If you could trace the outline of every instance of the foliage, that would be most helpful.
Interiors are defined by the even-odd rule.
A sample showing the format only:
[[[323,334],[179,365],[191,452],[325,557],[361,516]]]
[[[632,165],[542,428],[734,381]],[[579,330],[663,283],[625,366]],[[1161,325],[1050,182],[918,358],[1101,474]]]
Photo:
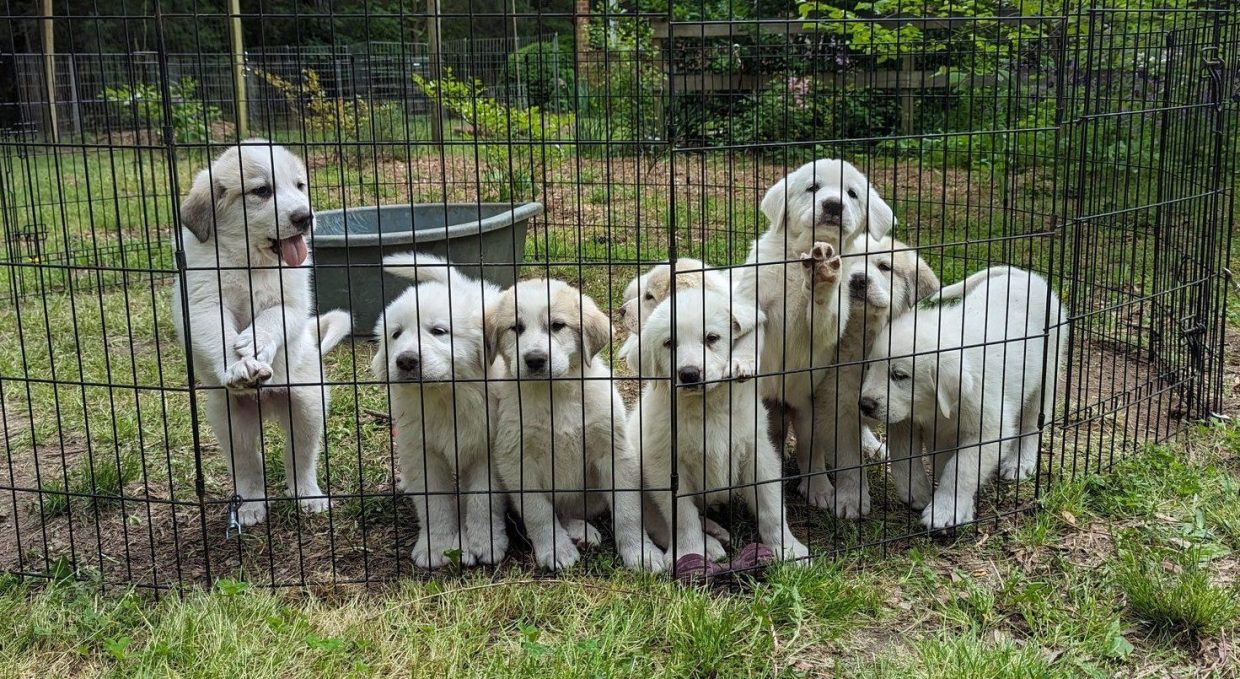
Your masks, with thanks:
[[[207,104],[199,97],[197,83],[194,79],[186,77],[170,85],[169,90],[170,97],[167,108],[159,86],[139,82],[132,87],[105,88],[101,94],[102,98],[115,109],[122,119],[132,116],[136,127],[158,128],[163,126],[166,108],[170,113],[172,125],[177,142],[202,142],[208,140],[211,123],[221,120],[222,114],[218,107]]]
[[[505,201],[532,198],[538,192],[534,177],[543,176],[564,158],[568,150],[559,142],[576,121],[574,114],[545,112],[536,106],[523,109],[506,105],[487,95],[482,81],[458,81],[448,69],[439,80],[430,80],[416,73],[411,76],[415,86],[428,98],[439,101],[447,110],[467,123],[473,136],[480,141],[478,147],[485,162],[483,184],[496,189],[498,200]]]
[[[574,110],[576,101],[576,81],[574,69],[574,56],[571,49],[565,50],[558,41],[546,41],[527,45],[509,56],[505,69],[505,77],[510,87],[520,84],[524,86],[531,104],[553,112],[564,112]]]
[[[306,130],[310,132],[338,132],[342,139],[356,140],[363,125],[371,116],[370,106],[362,97],[344,98],[329,97],[318,73],[311,69],[302,69],[300,81],[295,82],[256,68],[254,73],[273,87],[287,100],[289,106],[300,112]]]
[[[640,150],[661,142],[666,136],[665,102],[667,89],[667,76],[653,42],[649,25],[646,21],[628,17],[613,17],[607,26],[597,23],[591,26],[591,44],[603,53],[596,54],[579,75],[584,84],[578,126],[580,142],[638,141]],[[587,153],[594,151],[597,147],[587,144],[580,147]]]

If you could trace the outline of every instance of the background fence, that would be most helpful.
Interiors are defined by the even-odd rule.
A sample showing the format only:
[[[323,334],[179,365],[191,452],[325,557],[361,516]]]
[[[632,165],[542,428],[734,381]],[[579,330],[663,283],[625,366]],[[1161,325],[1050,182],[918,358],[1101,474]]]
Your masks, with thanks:
[[[946,284],[994,263],[1012,264],[1044,273],[1071,309],[1072,347],[1036,479],[987,487],[978,512],[983,524],[1024,511],[1055,478],[1100,470],[1132,447],[1167,438],[1224,407],[1225,296],[1234,202],[1239,49],[1235,13],[1227,6],[1154,10],[1137,2],[1056,3],[1036,13],[947,17],[825,15],[775,20],[709,15],[696,6],[632,12],[484,11],[472,4],[443,10],[441,20],[476,37],[442,44],[443,77],[435,79],[421,33],[374,41],[362,28],[324,48],[287,47],[287,34],[331,35],[361,21],[423,26],[424,18],[345,8],[245,17],[251,130],[286,144],[307,160],[314,208],[352,210],[399,203],[544,203],[513,266],[521,275],[557,275],[579,285],[615,318],[623,287],[636,272],[675,253],[721,266],[739,263],[767,224],[756,207],[768,186],[809,158],[847,157],[865,171],[900,216],[896,236],[914,246]],[[46,129],[46,73],[35,43],[39,18],[13,12],[0,39],[0,66],[15,74],[13,96],[0,104],[0,218],[4,234],[0,320],[0,500],[0,567],[44,578],[66,570],[162,589],[239,573],[272,586],[376,581],[410,574],[409,551],[416,536],[410,501],[395,493],[387,391],[364,374],[372,349],[360,341],[328,358],[328,379],[336,385],[320,475],[335,504],[328,515],[307,517],[278,504],[268,522],[238,538],[225,537],[230,483],[215,443],[189,405],[202,388],[192,384],[169,323],[169,278],[178,271],[173,214],[194,173],[238,136],[227,45],[185,50],[187,28],[226,25],[222,12],[168,11],[158,16],[130,12],[99,17],[83,12],[53,19],[57,39],[77,47],[56,57],[57,142]],[[872,516],[853,523],[803,505],[791,484],[786,493],[795,529],[818,555],[924,535],[917,518],[894,497],[885,465],[866,463],[876,496]],[[155,50],[112,55],[80,36],[140,32]],[[514,19],[534,36],[516,61],[504,34]],[[291,34],[261,28],[278,21],[298,28]],[[607,567],[600,554],[587,567]]]

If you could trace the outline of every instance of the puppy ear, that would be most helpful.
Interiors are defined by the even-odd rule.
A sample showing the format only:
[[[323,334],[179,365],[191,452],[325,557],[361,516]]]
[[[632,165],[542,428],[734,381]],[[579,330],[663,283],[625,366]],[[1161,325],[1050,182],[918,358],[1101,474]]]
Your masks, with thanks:
[[[754,305],[734,302],[730,306],[732,325],[732,343],[753,331],[765,321],[765,314]]]
[[[910,300],[910,309],[916,306],[919,302],[940,290],[942,286],[940,281],[931,267],[922,259],[918,256],[914,284],[914,292]]]
[[[876,239],[883,239],[896,223],[896,219],[891,208],[871,185],[868,190],[867,209],[867,228],[870,235]]]
[[[499,309],[499,303],[505,298],[502,296],[493,303],[484,307],[483,322],[483,354],[484,368],[493,364],[498,350],[498,344],[501,331],[501,326],[498,321],[497,317]]]
[[[610,319],[600,311],[592,299],[583,295],[581,305],[582,341],[584,355],[592,360],[610,341],[612,329]]]
[[[190,231],[200,243],[204,243],[209,239],[214,229],[214,198],[210,172],[204,169],[197,174],[190,190],[180,207],[180,216],[182,225]]]
[[[777,230],[784,227],[786,205],[787,201],[786,194],[787,176],[769,188],[760,204],[760,209],[770,222],[772,229]]]
[[[935,383],[936,401],[940,412],[945,419],[950,419],[958,413],[963,394],[970,392],[974,387],[972,376],[962,356],[957,352],[940,355]]]
[[[625,302],[620,308],[621,319],[623,326],[635,335],[639,332],[640,301],[636,297]]]

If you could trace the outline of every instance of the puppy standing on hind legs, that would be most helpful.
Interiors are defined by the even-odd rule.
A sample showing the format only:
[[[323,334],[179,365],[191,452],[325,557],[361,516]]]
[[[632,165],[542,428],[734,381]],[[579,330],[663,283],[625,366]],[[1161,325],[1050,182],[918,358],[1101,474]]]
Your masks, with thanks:
[[[285,149],[262,140],[250,140],[224,151],[209,167],[198,173],[180,209],[186,268],[176,279],[172,296],[173,320],[179,342],[188,350],[198,380],[210,390],[206,398],[207,419],[225,455],[237,495],[242,498],[237,517],[241,526],[251,526],[266,518],[266,485],[260,445],[263,415],[277,419],[285,433],[284,460],[288,491],[304,511],[321,512],[330,504],[317,484],[317,459],[324,436],[324,417],[329,391],[323,380],[321,357],[348,334],[352,320],[341,310],[310,317],[310,253],[306,241],[314,222],[307,191],[307,173],[301,161]]]
[[[379,345],[370,367],[377,379],[388,382],[403,493],[415,494],[414,504],[419,523],[419,536],[411,555],[417,567],[436,568],[447,565],[449,550],[460,550],[460,565],[499,563],[507,552],[508,542],[504,520],[505,499],[492,471],[490,430],[475,419],[495,413],[492,397],[495,387],[484,382],[485,377],[500,377],[489,361],[484,341],[484,309],[501,291],[489,282],[467,278],[441,258],[422,253],[402,253],[384,258],[385,271],[417,282],[386,307],[374,330]]]

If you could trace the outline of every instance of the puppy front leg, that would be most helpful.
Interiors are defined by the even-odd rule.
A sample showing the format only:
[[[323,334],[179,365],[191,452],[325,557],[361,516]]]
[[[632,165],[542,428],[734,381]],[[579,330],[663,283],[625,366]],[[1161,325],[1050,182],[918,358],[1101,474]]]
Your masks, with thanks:
[[[461,489],[467,492],[466,503],[466,516],[464,529],[466,546],[478,564],[498,564],[505,556],[509,543],[504,520],[506,497],[490,472],[486,459],[479,459],[466,466],[461,477]]]
[[[671,525],[672,505],[676,504],[676,522],[672,530],[673,536],[666,552],[664,565],[666,570],[674,571],[675,565],[674,561],[691,554],[704,555],[709,561],[717,561],[727,555],[719,541],[705,532],[701,513],[690,495],[677,497],[674,491],[660,491],[649,494],[657,510],[667,524]]]
[[[960,449],[944,466],[933,501],[923,510],[922,523],[932,530],[942,529],[970,522],[975,519],[975,501],[978,488],[988,480],[998,464],[1000,452],[1000,442],[993,441],[979,445],[977,434],[962,435]],[[996,432],[986,438],[993,439],[999,434]]]
[[[306,332],[309,318],[304,312],[285,305],[281,305],[266,309],[255,316],[252,324],[238,333],[234,343],[234,349],[242,358],[251,358],[265,365],[270,366],[278,350],[286,344],[290,338],[299,337]]]
[[[890,457],[892,479],[899,499],[915,510],[922,510],[932,501],[933,489],[926,471],[922,451],[923,441],[921,428],[907,420],[888,425],[888,449]]]
[[[638,460],[624,448],[625,442],[618,436],[615,442],[614,479],[612,473],[612,461],[605,459],[597,466],[597,472],[611,509],[617,552],[627,568],[660,571],[664,568],[664,553],[653,542],[642,526],[642,479]]]
[[[459,530],[457,497],[453,492],[455,488],[453,475],[444,454],[437,451],[426,450],[415,464],[401,470],[405,492],[414,495],[411,499],[414,504],[419,523],[418,537],[411,554],[414,564],[421,568],[434,569],[449,564],[448,551],[461,549],[461,565],[474,565],[474,556],[464,547]],[[402,447],[405,443],[421,446],[421,442],[400,441]]]
[[[250,357],[240,357],[235,350],[238,327],[232,312],[222,305],[222,301],[213,286],[203,286],[190,298],[189,307],[194,312],[189,314],[190,339],[195,367],[205,380],[227,387],[235,393],[249,393],[271,377],[270,365],[262,364]]]
[[[760,538],[782,559],[794,559],[800,562],[809,556],[809,549],[793,535],[789,527],[782,497],[783,487],[780,481],[780,463],[765,431],[759,431],[755,441],[755,459],[752,467],[748,464],[743,464],[742,479],[752,488],[744,494],[751,511],[756,517]]]
[[[544,569],[556,571],[573,566],[580,560],[580,554],[578,549],[556,515],[551,493],[526,491],[518,498],[516,503],[539,564]]]

